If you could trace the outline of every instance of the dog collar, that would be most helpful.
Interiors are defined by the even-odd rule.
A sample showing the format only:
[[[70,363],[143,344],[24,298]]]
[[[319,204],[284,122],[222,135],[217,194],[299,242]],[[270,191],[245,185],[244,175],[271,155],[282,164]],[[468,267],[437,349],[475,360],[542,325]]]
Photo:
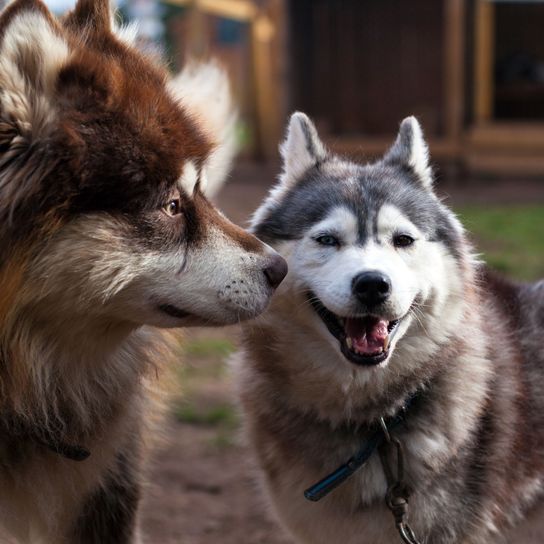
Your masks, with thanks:
[[[0,433],[4,432],[16,438],[21,438],[31,441],[40,446],[44,447],[61,456],[73,461],[85,461],[92,453],[86,448],[77,444],[70,444],[60,439],[52,432],[30,427],[27,422],[23,421],[18,417],[13,415],[5,415],[2,421],[0,421]]]
[[[376,450],[386,440],[388,433],[398,427],[405,419],[406,414],[420,395],[420,391],[417,391],[411,395],[398,413],[394,416],[387,418],[380,418],[378,422],[373,425],[370,435],[362,444],[358,452],[331,473],[304,491],[304,497],[308,500],[316,502],[323,498],[340,485],[359,469],[363,467],[368,461]]]
[[[48,441],[34,436],[34,441],[41,445],[46,447],[53,452],[72,461],[84,461],[91,455],[90,451],[82,446],[69,444],[59,441]]]

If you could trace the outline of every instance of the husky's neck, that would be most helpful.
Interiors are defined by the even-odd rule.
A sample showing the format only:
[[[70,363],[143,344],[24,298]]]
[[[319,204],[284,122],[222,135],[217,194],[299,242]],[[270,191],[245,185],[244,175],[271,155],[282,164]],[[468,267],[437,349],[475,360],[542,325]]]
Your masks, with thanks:
[[[42,312],[28,311],[19,314],[10,328],[10,333],[2,340],[0,380],[3,391],[2,408],[9,414],[46,428],[50,425],[62,429],[74,435],[91,435],[98,431],[107,417],[113,413],[120,398],[128,399],[139,385],[139,379],[149,363],[144,351],[149,344],[149,332],[142,328],[138,329],[127,323],[109,323],[83,316],[72,315],[70,319],[60,318],[54,315],[47,317]]]

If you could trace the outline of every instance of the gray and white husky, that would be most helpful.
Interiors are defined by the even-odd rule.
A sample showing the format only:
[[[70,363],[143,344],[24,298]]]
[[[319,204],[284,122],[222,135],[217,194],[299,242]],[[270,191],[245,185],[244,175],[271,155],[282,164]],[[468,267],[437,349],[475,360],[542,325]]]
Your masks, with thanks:
[[[396,141],[382,159],[372,164],[356,164],[327,152],[310,120],[302,113],[293,114],[281,151],[285,166],[279,182],[253,217],[252,231],[286,257],[290,270],[267,313],[244,326],[244,350],[236,365],[249,438],[257,454],[267,494],[279,518],[298,542],[317,544],[375,544],[401,541],[384,499],[388,485],[378,451],[371,454],[365,464],[319,503],[305,500],[304,490],[355,456],[377,436],[379,418],[396,425],[392,433],[404,446],[405,488],[409,494],[408,522],[419,541],[436,544],[497,542],[504,528],[520,519],[543,493],[544,457],[544,282],[521,286],[493,276],[475,257],[459,220],[435,195],[427,147],[419,124],[414,117],[403,120]],[[384,457],[394,467],[394,450],[384,445]]]

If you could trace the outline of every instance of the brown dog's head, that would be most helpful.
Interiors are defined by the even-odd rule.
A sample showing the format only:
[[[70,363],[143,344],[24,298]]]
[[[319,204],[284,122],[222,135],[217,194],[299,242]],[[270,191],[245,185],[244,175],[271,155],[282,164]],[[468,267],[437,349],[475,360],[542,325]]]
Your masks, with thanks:
[[[166,71],[140,54],[113,25],[109,6],[105,0],[80,0],[72,13],[59,22],[39,0],[15,0],[0,16],[0,288],[0,323],[14,308],[31,307],[37,315],[57,315],[68,322],[75,314],[161,326],[231,323],[260,314],[286,271],[284,261],[268,247],[224,218],[207,200],[201,189],[217,143],[197,117],[172,89]]]

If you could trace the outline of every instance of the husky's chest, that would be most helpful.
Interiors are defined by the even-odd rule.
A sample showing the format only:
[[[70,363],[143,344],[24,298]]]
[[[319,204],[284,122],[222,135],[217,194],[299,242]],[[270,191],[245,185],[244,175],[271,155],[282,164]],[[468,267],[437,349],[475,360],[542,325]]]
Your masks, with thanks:
[[[393,515],[387,508],[385,499],[388,486],[378,447],[372,449],[366,462],[338,486],[316,503],[305,499],[304,491],[325,478],[368,447],[372,433],[359,434],[356,429],[333,429],[316,420],[312,423],[291,420],[291,433],[282,432],[266,418],[252,428],[259,457],[265,476],[265,485],[270,499],[280,517],[301,542],[316,544],[342,542],[347,544],[384,543],[395,542],[398,538]],[[444,456],[448,449],[446,437],[436,428],[423,425],[415,412],[405,414],[411,422],[401,422],[391,433],[402,442],[405,462],[405,480],[411,489],[421,489],[437,474],[436,459]],[[442,508],[452,491],[442,482],[434,489],[416,493],[410,499],[410,522],[417,534],[426,534],[433,524],[430,506]],[[384,444],[391,469],[396,472],[396,451],[393,445]],[[280,414],[275,412],[276,421],[281,420]]]
[[[304,489],[325,475],[312,470],[302,461],[290,467],[273,479],[267,477],[267,485],[270,497],[281,518],[285,520],[292,531],[303,543],[341,542],[347,544],[362,544],[366,543],[383,544],[394,542],[397,537],[393,517],[386,507],[385,500],[387,485],[377,451],[365,465],[333,491],[318,502],[308,501],[304,496]]]

